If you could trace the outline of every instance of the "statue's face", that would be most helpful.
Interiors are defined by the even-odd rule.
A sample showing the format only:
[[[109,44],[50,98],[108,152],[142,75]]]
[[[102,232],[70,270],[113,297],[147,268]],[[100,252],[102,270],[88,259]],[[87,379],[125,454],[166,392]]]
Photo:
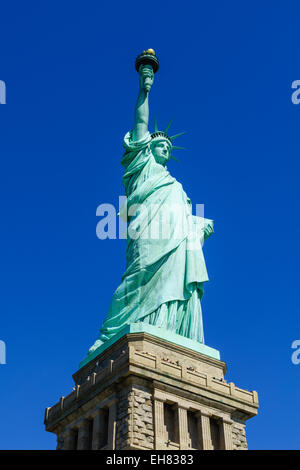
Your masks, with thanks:
[[[162,139],[160,140],[154,141],[151,146],[151,149],[156,161],[161,164],[165,165],[170,156],[170,152],[171,150],[170,145],[166,139]]]

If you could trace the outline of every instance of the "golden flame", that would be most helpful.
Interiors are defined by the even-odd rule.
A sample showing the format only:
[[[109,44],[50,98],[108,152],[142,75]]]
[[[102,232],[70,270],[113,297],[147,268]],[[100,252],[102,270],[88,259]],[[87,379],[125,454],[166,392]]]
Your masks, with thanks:
[[[155,51],[152,49],[146,49],[148,50],[144,50],[143,53],[146,54],[150,54],[155,55]]]

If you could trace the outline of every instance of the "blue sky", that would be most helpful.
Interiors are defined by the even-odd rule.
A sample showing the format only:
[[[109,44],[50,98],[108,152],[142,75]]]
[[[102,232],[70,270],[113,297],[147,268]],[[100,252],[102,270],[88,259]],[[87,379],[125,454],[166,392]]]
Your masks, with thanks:
[[[229,1],[99,2],[98,1],[7,2],[1,6],[0,29],[1,53],[0,79],[7,85],[7,105],[0,105],[1,198],[0,337],[7,346],[7,365],[0,365],[0,449],[55,449],[55,436],[44,431],[43,421],[44,409],[72,390],[72,375],[96,338],[113,293],[119,284],[125,265],[125,240],[99,240],[96,236],[96,207],[102,203],[117,204],[122,193],[122,137],[132,126],[139,78],[134,68],[134,59],[144,48],[154,48],[162,63],[150,96],[151,131],[155,114],[161,128],[174,116],[173,134],[185,130],[186,134],[176,141],[187,149],[177,153],[179,163],[171,162],[168,169],[182,184],[192,203],[205,203],[205,215],[215,220],[215,233],[204,246],[210,282],[206,283],[203,310],[206,344],[219,350],[228,368],[227,379],[246,389],[257,390],[260,402],[259,416],[247,422],[249,449],[299,449],[299,366],[291,362],[291,343],[300,337],[299,306],[299,169],[299,136],[300,106],[291,103],[292,81],[300,79],[299,42],[300,5],[295,1]]]

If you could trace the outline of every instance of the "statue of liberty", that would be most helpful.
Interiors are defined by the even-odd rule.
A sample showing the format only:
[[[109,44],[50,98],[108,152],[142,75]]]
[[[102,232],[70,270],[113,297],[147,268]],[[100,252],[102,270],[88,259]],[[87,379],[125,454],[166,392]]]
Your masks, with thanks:
[[[147,323],[191,339],[200,343],[204,343],[201,301],[203,294],[203,285],[208,279],[202,248],[203,242],[213,231],[213,221],[192,215],[191,202],[178,181],[169,173],[167,165],[172,156],[172,149],[180,148],[173,145],[173,140],[180,135],[168,136],[169,124],[163,132],[158,130],[156,120],[154,133],[150,134],[148,129],[149,113],[149,95],[154,79],[154,74],[158,69],[158,60],[153,50],[149,49],[137,58],[136,66],[140,77],[140,87],[135,110],[134,128],[124,136],[124,144],[125,152],[121,163],[124,167],[123,183],[128,203],[120,210],[120,215],[128,219],[126,259],[127,263],[121,284],[114,293],[106,318],[101,328],[99,337],[89,351],[89,355],[129,324],[139,322]]]

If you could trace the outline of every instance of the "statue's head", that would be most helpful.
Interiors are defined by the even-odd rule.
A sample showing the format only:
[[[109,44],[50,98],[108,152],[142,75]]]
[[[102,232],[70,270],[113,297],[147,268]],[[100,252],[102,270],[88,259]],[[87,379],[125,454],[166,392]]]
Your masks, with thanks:
[[[171,153],[172,144],[171,143],[167,138],[163,137],[157,137],[151,140],[151,150],[156,162],[161,164],[164,166],[167,162],[170,157]]]
[[[182,147],[174,146],[172,142],[173,140],[183,134],[183,133],[178,134],[170,137],[167,133],[168,130],[172,121],[168,125],[164,131],[159,131],[157,125],[156,118],[154,122],[155,126],[155,132],[151,134],[151,150],[157,162],[163,165],[167,163],[168,159],[172,158],[176,160],[171,153],[173,149],[182,149]]]

